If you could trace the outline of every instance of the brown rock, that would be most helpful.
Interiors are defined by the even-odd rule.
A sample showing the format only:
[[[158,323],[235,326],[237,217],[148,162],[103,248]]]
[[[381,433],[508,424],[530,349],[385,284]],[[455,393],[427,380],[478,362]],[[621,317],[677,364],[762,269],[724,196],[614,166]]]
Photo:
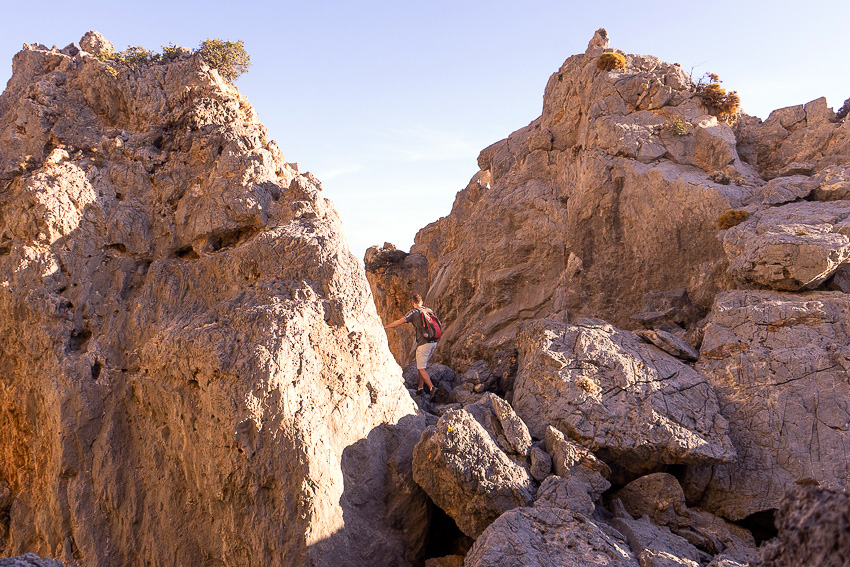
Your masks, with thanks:
[[[106,39],[103,35],[96,31],[91,30],[87,32],[80,40],[80,47],[85,51],[95,55],[107,54],[113,52],[114,48],[113,44]]]
[[[661,526],[667,526],[674,530],[692,525],[685,501],[684,492],[675,477],[666,473],[655,473],[638,478],[613,494],[611,498],[619,499],[630,514],[635,517],[647,516],[654,524]]]
[[[500,517],[478,538],[467,556],[465,567],[584,567],[588,565],[604,565],[612,567],[639,567],[638,563],[625,542],[614,535],[580,514],[554,507],[517,508],[507,512]]]
[[[815,289],[845,264],[850,263],[850,205],[845,200],[825,203],[817,202],[793,203],[756,212],[742,223],[725,231],[723,238],[724,248],[730,261],[729,274],[743,285],[769,288],[785,291],[797,291]]]
[[[753,567],[788,567],[800,565],[815,565],[825,567],[844,567],[850,562],[847,553],[850,548],[850,496],[845,492],[834,492],[820,488],[810,487],[796,487],[783,498],[776,515],[777,537],[767,543],[760,549],[759,558],[752,563]]]
[[[411,453],[425,425],[404,388],[400,372],[390,354],[362,271],[347,247],[339,220],[317,179],[285,161],[246,99],[193,56],[166,64],[112,69],[94,57],[67,55],[38,46],[26,46],[14,59],[14,74],[0,100],[0,375],[0,476],[11,488],[1,521],[6,529],[0,556],[32,552],[86,565],[195,565],[206,557],[226,558],[231,565],[406,564],[420,562],[427,523],[426,498],[412,480]],[[83,48],[97,51],[95,34],[88,34]]]
[[[382,247],[372,246],[365,252],[364,263],[367,277],[377,309],[386,324],[403,317],[411,308],[411,298],[415,293],[425,297],[428,286],[428,267],[425,258],[417,254],[409,254],[396,248],[391,243],[385,243]],[[416,344],[415,332],[412,325],[406,324],[386,331],[390,349],[399,365],[404,366],[413,361]]]
[[[639,339],[632,333],[618,330],[604,322],[596,320],[583,320],[574,325],[566,325],[550,320],[541,320],[524,325],[518,338],[521,355],[519,375],[516,384],[513,407],[528,426],[532,436],[540,438],[550,425],[599,455],[612,467],[636,473],[658,470],[668,464],[727,462],[735,459],[735,451],[726,434],[727,422],[720,414],[714,393],[703,377],[687,365]]]
[[[723,212],[754,198],[762,181],[737,155],[733,130],[717,120],[690,90],[692,83],[683,69],[649,56],[627,55],[624,71],[600,72],[595,63],[605,41],[601,33],[591,41],[587,54],[573,56],[551,77],[545,91],[543,113],[537,120],[480,152],[479,171],[457,197],[450,215],[420,230],[411,251],[428,259],[429,300],[445,324],[441,359],[460,369],[501,349],[514,347],[517,328],[524,321],[544,317],[567,321],[586,316],[601,317],[619,326],[635,325],[630,319],[648,291],[684,287],[700,311],[708,308],[716,291],[728,287],[725,262],[713,221]],[[679,136],[669,131],[670,117],[680,117],[689,124],[687,135]],[[708,179],[720,168],[736,182],[725,186]]]
[[[739,454],[736,463],[707,467],[689,467],[682,484],[689,501],[735,522],[753,513],[777,508],[787,488],[797,482],[815,482],[826,488],[848,490],[850,471],[845,455],[850,444],[848,415],[846,401],[850,396],[847,376],[850,371],[850,319],[850,298],[841,292],[813,292],[793,295],[773,292],[729,291],[718,296],[706,329],[701,358],[695,367],[714,386],[722,414],[729,419],[729,434]]]
[[[413,469],[414,478],[436,504],[455,520],[459,529],[472,538],[476,538],[501,514],[510,509],[531,504],[534,491],[533,481],[524,469],[511,461],[496,444],[484,428],[465,410],[450,410],[441,417],[437,424],[426,429],[414,450]]]

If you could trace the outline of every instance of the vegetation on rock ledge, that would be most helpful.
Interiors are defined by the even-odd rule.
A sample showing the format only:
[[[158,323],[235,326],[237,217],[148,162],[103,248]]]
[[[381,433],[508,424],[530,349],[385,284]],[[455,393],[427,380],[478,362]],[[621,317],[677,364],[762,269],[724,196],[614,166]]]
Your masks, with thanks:
[[[173,44],[162,46],[162,53],[157,53],[139,46],[129,46],[123,51],[112,51],[95,55],[99,60],[109,64],[109,71],[114,77],[117,73],[115,66],[136,67],[166,64],[178,58],[185,53],[199,54],[209,66],[217,70],[224,80],[232,82],[248,70],[250,63],[250,56],[245,49],[243,40],[231,41],[216,39],[207,39],[201,43],[198,49],[191,51],[187,48],[181,48]]]
[[[624,56],[621,54],[613,52],[607,52],[602,54],[597,62],[597,68],[604,71],[609,71],[617,69],[624,69],[626,61]]]

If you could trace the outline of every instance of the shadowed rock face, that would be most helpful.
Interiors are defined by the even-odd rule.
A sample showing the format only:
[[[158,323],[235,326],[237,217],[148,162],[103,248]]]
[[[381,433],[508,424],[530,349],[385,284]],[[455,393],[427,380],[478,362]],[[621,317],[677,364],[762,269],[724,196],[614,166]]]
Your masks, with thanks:
[[[0,484],[7,488],[0,516],[0,555],[29,551],[87,565],[226,563],[230,565],[409,564],[419,558],[426,524],[425,496],[412,481],[411,452],[425,425],[403,387],[400,370],[392,359],[364,277],[346,244],[339,221],[318,180],[285,161],[245,98],[198,57],[187,54],[168,64],[113,70],[85,52],[28,46],[14,58],[14,74],[0,100],[0,352]]]

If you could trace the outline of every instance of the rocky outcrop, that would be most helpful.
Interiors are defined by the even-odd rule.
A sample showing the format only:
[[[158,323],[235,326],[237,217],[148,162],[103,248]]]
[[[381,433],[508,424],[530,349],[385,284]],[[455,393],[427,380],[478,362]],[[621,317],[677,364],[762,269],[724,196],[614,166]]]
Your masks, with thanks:
[[[346,244],[339,221],[318,180],[287,163],[246,100],[198,55],[184,54],[163,64],[129,66],[103,63],[85,51],[106,49],[91,33],[81,42],[85,50],[25,46],[13,61],[14,73],[0,101],[0,355],[0,484],[9,488],[0,517],[0,554],[12,555],[30,551],[84,565],[186,565],[226,557],[229,565],[408,564],[420,561],[428,515],[424,496],[412,480],[411,452],[425,424],[403,386],[400,369],[393,361],[364,276]]]
[[[0,558],[0,567],[64,567],[62,562],[50,559],[42,558],[33,553],[28,553],[21,556],[5,558]]]
[[[848,564],[847,552],[850,547],[850,496],[846,492],[838,493],[816,487],[796,487],[784,497],[777,512],[777,522],[778,534],[776,538],[768,542],[761,548],[758,560],[752,563],[753,567],[789,567],[799,565],[815,565],[827,567],[840,567]]]
[[[741,154],[746,155],[749,162],[754,165],[766,179],[797,174],[812,175],[831,167],[850,163],[850,121],[837,119],[835,113],[828,107],[826,99],[822,97],[803,105],[798,105],[773,111],[765,122],[748,116],[740,125],[739,142]]]
[[[398,250],[391,243],[386,243],[381,247],[373,246],[367,250],[364,259],[364,266],[376,307],[387,324],[402,317],[411,309],[411,299],[414,294],[426,295],[428,284],[428,275],[427,262],[424,257]],[[399,365],[403,366],[413,361],[416,344],[415,332],[411,325],[404,325],[387,331],[390,349]]]
[[[597,453],[608,465],[633,474],[654,472],[669,464],[703,464],[729,462],[735,459],[735,451],[727,435],[728,422],[721,414],[713,390],[703,377],[690,367],[653,346],[643,342],[631,332],[618,330],[599,320],[583,320],[572,326],[549,320],[540,320],[524,325],[519,334],[520,366],[514,393],[514,409],[527,424],[533,437],[542,438],[549,424],[586,448]]]
[[[738,452],[738,460],[733,463],[707,467],[689,467],[684,487],[689,500],[732,520],[738,520],[756,512],[777,508],[788,487],[798,483],[815,482],[826,488],[848,490],[850,474],[845,456],[850,450],[850,419],[846,405],[850,392],[847,376],[850,371],[850,296],[839,292],[811,292],[797,295],[763,291],[730,291],[719,295],[705,331],[701,358],[696,367],[716,391],[721,413],[729,419],[729,434]]]
[[[610,530],[604,530],[598,525],[580,514],[552,507],[536,508],[517,508],[502,515],[479,537],[467,556],[465,567],[583,567],[587,565],[604,565],[614,567],[639,567],[639,564],[625,542]]]
[[[462,368],[506,346],[513,346],[518,323],[543,316],[565,321],[591,315],[628,329],[646,291],[686,288],[698,310],[707,311],[716,292],[727,287],[725,256],[716,235],[715,221],[722,212],[754,200],[764,182],[738,155],[734,130],[711,114],[685,70],[650,56],[624,54],[626,64],[623,70],[603,71],[596,66],[603,47],[593,46],[584,54],[571,56],[547,83],[541,117],[481,152],[478,161],[480,170],[456,198],[451,214],[419,231],[411,252],[427,258],[429,278],[427,300],[446,324],[442,360]]]
[[[843,266],[850,263],[850,204],[846,201],[825,202],[804,202],[789,204],[757,212],[742,223],[726,231],[723,237],[724,248],[730,260],[729,274],[736,280],[747,287],[763,287],[784,291],[803,291],[817,288]]]
[[[460,530],[475,539],[495,520],[511,508],[531,505],[536,487],[526,470],[511,460],[497,445],[482,425],[466,410],[450,410],[441,417],[437,424],[426,429],[414,450],[413,469],[414,478],[436,504],[454,519]]]

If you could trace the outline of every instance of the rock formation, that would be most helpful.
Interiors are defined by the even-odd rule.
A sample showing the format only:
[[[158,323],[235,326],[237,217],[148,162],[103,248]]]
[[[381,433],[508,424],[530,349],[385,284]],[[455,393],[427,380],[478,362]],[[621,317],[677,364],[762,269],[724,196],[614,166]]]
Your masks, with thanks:
[[[199,56],[186,52],[163,64],[122,65],[102,62],[84,49],[109,49],[92,33],[80,45],[59,50],[28,44],[13,60],[14,73],[0,100],[0,331],[0,484],[8,494],[0,494],[0,554],[15,555],[28,551],[84,565],[187,565],[205,562],[233,565],[416,564],[422,559],[428,513],[425,496],[412,480],[411,453],[425,424],[403,386],[400,370],[392,359],[363,273],[348,249],[333,205],[322,196],[319,180],[286,162],[246,99]]]
[[[730,97],[725,110],[708,93],[719,93],[718,83],[695,82],[679,66],[610,48],[606,31],[597,31],[584,54],[571,56],[547,83],[541,117],[480,152],[477,174],[458,194],[451,213],[419,231],[409,255],[386,246],[369,251],[365,268],[382,316],[389,320],[407,308],[404,291],[426,284],[425,299],[445,323],[437,359],[458,373],[449,398],[420,406],[440,418],[417,445],[415,470],[437,470],[428,458],[451,459],[454,480],[469,494],[452,500],[420,471],[415,478],[442,508],[476,538],[465,565],[540,565],[603,564],[744,566],[756,560],[756,542],[771,537],[773,512],[779,508],[780,539],[761,550],[768,565],[798,565],[794,542],[810,541],[807,530],[822,508],[794,496],[806,511],[795,515],[785,495],[797,485],[819,485],[844,497],[850,485],[846,456],[850,450],[848,299],[850,280],[850,124],[845,111],[836,116],[823,99],[773,112],[765,122],[740,112]],[[530,434],[527,452],[514,450],[494,418],[497,394]],[[516,496],[517,478],[534,493],[532,507]],[[410,362],[409,344],[392,346],[397,360]],[[841,541],[826,531],[816,553]],[[478,432],[479,449],[468,433],[452,438],[453,428]],[[495,472],[492,486],[484,483],[488,466]],[[483,502],[460,510],[456,502]]]

